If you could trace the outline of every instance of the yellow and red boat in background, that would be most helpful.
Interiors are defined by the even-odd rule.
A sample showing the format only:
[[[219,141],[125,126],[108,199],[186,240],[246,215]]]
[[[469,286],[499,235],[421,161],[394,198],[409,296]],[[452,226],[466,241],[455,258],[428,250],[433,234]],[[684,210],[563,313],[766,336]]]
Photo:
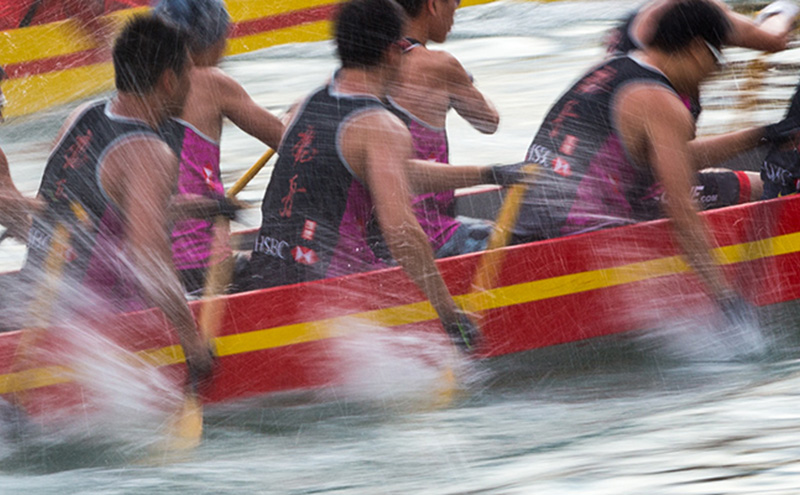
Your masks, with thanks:
[[[103,35],[86,28],[86,24],[77,19],[69,19],[2,31],[0,35],[0,61],[9,77],[3,88],[9,103],[4,112],[6,117],[22,116],[113,89],[113,70],[110,60],[110,35],[130,16],[147,11],[147,6],[111,12],[96,20],[109,35]],[[278,2],[267,0],[227,0],[226,4],[232,18],[227,55],[235,55],[286,43],[319,41],[329,38],[330,20],[339,0],[289,0]],[[462,6],[486,3],[494,0],[464,0]],[[147,4],[147,0],[125,0],[129,3]]]

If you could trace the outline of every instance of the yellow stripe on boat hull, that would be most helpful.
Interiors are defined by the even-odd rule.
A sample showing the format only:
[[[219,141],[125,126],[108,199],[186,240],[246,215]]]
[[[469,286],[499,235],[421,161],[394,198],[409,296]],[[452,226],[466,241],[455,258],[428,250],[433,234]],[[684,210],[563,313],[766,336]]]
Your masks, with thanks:
[[[474,311],[489,310],[618,286],[686,272],[690,269],[681,256],[670,256],[652,260],[522,283],[493,289],[481,293],[457,296],[457,302]],[[337,317],[218,337],[213,341],[221,357],[279,348],[298,344],[318,341],[344,335],[356,319],[381,327],[392,327],[429,321],[437,317],[430,303],[426,301]],[[792,233],[763,240],[716,248],[713,254],[720,264],[727,265],[800,252],[800,233]],[[56,366],[0,375],[0,394],[20,392],[22,382],[25,389],[43,387],[68,381],[66,373]],[[142,351],[136,354],[152,366],[166,366],[184,362],[181,346],[173,345],[161,348]]]

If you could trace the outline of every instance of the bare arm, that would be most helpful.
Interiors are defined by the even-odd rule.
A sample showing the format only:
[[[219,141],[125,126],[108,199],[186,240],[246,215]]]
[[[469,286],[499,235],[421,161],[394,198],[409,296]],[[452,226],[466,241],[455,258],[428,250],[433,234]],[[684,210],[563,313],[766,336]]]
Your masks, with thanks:
[[[444,53],[448,57],[447,64],[447,74],[448,90],[450,95],[451,105],[457,113],[479,131],[485,134],[493,134],[497,130],[499,123],[499,115],[493,104],[476,88],[467,72],[457,59],[451,55]]]
[[[246,208],[246,204],[234,198],[220,197],[219,199],[215,199],[195,194],[180,194],[172,197],[168,206],[169,218],[172,221],[190,218],[203,219],[213,219],[217,216],[223,214],[230,213],[235,210]]]
[[[209,219],[214,217],[218,209],[218,202],[211,198],[194,194],[179,194],[172,197],[168,205],[169,219],[173,220],[179,220],[189,218],[196,218]]]
[[[42,204],[39,200],[32,198],[27,198],[20,193],[13,183],[5,154],[0,149],[0,224],[4,225],[9,228],[8,232],[11,236],[24,240],[30,227],[31,221],[31,213],[41,208]]]
[[[391,253],[412,280],[427,296],[443,322],[454,321],[457,308],[434,262],[433,253],[428,240],[416,219],[410,205],[411,192],[406,174],[405,162],[411,154],[411,138],[406,128],[399,120],[388,114],[373,112],[350,123],[344,132],[342,141],[344,154],[356,173],[368,186],[384,238]]]
[[[227,117],[236,125],[244,131],[260,140],[276,151],[284,131],[284,126],[282,122],[268,111],[256,103],[238,82],[220,70],[217,70],[216,74],[221,102],[222,114]]]
[[[409,185],[415,194],[443,191],[483,184],[492,183],[491,166],[444,166],[440,163],[418,160],[407,160],[406,171]]]
[[[725,12],[731,23],[732,29],[726,42],[730,45],[772,52],[784,50],[788,41],[788,34],[791,28],[791,20],[783,16],[773,16],[767,19],[763,25],[756,24],[753,19],[732,11],[724,2],[717,0],[711,0]],[[649,43],[653,36],[659,19],[676,0],[660,0],[651,3],[640,11],[632,27],[632,33],[635,38],[645,45]]]
[[[710,251],[712,244],[707,232],[702,218],[698,215],[690,194],[695,170],[690,159],[690,149],[688,144],[693,134],[693,122],[682,102],[667,90],[659,88],[640,91],[636,96],[641,100],[634,107],[644,110],[640,116],[647,143],[647,152],[648,160],[664,188],[667,199],[664,205],[666,213],[672,220],[676,238],[690,265],[700,277],[712,295],[719,298],[729,293],[730,289]]]
[[[688,143],[688,148],[690,159],[693,165],[693,170],[698,170],[709,167],[715,166],[740,154],[756,147],[764,136],[764,127],[758,127],[728,133],[720,135],[696,138]]]
[[[769,17],[760,25],[750,18],[727,9],[732,26],[731,33],[728,40],[729,44],[736,46],[769,52],[777,52],[786,49],[794,20],[785,15],[774,15]]]
[[[210,366],[210,357],[198,334],[194,319],[184,296],[182,287],[174,267],[168,229],[167,208],[178,171],[178,160],[165,143],[154,138],[138,138],[118,145],[107,157],[102,166],[101,179],[104,187],[121,210],[125,220],[127,245],[132,260],[137,269],[144,295],[150,303],[162,310],[177,332],[187,360],[201,367]]]

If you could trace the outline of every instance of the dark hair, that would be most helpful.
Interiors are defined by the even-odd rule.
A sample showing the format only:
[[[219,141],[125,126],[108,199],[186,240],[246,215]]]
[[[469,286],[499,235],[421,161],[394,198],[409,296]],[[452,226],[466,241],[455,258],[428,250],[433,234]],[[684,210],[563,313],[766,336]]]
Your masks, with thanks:
[[[189,38],[190,48],[193,53],[199,53],[211,46],[227,35],[230,25],[230,16],[222,0],[159,0],[153,8],[153,14],[184,32]]]
[[[113,54],[116,87],[118,91],[143,95],[151,91],[166,70],[171,69],[179,75],[186,69],[188,59],[187,42],[185,36],[176,29],[168,25],[163,21],[151,15],[141,15],[133,18],[124,28],[114,43]]]
[[[338,55],[342,63],[343,68],[367,68],[374,67],[380,64],[387,49],[394,43],[401,39],[405,17],[402,10],[394,0],[351,0],[340,5],[335,21],[335,37]]]
[[[700,37],[715,47],[720,48],[731,30],[730,22],[724,12],[717,6],[706,0],[680,0],[667,10],[658,22],[654,36],[649,46],[671,54],[687,48],[695,38]]]
[[[396,0],[399,5],[403,8],[408,16],[412,18],[416,18],[422,11],[425,4],[427,0]]]

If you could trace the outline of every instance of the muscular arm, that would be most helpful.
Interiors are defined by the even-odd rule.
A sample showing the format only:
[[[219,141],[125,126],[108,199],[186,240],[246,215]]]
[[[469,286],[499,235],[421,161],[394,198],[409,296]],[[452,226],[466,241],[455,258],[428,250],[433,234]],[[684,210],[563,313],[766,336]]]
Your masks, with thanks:
[[[712,244],[707,234],[703,219],[698,215],[690,194],[696,172],[690,158],[689,142],[693,135],[693,121],[683,103],[671,92],[661,86],[642,85],[625,90],[618,99],[615,109],[617,126],[631,155],[640,162],[649,164],[662,184],[667,199],[664,203],[665,214],[671,219],[676,239],[688,262],[713,296],[720,297],[729,292],[728,286],[710,251]]]
[[[499,115],[493,104],[476,88],[467,72],[456,58],[449,54],[445,54],[447,67],[446,72],[447,76],[448,90],[450,95],[451,105],[457,113],[479,131],[485,134],[493,134],[497,130],[499,123]]]
[[[425,294],[443,321],[452,321],[455,317],[456,306],[434,262],[433,253],[428,240],[416,219],[410,205],[411,192],[406,174],[405,162],[411,154],[411,139],[407,130],[400,121],[387,113],[372,112],[349,124],[341,138],[344,155],[358,176],[367,184],[386,243],[393,257],[403,268],[411,279]]]
[[[410,188],[417,194],[443,191],[482,184],[491,183],[491,166],[444,166],[440,163],[418,160],[407,160],[406,171]]]
[[[793,22],[793,20],[784,15],[772,15],[761,24],[757,24],[750,18],[727,9],[727,13],[732,25],[732,29],[728,41],[730,45],[770,52],[776,52],[786,49]]]
[[[38,200],[23,196],[14,185],[11,176],[6,157],[0,149],[0,224],[8,227],[10,235],[21,239],[25,239],[30,226],[31,219],[30,214],[34,211],[42,206]]]
[[[647,88],[630,95],[621,106],[627,105],[627,110],[640,109],[638,114],[627,113],[624,108],[620,113],[620,120],[636,119],[633,128],[638,127],[646,143],[645,147],[647,159],[664,188],[667,200],[664,204],[665,213],[672,221],[676,239],[690,265],[700,277],[712,295],[719,298],[730,290],[710,251],[712,245],[702,218],[698,215],[690,194],[696,172],[691,161],[689,144],[694,132],[692,119],[682,102],[672,93],[662,88]],[[623,126],[630,130],[632,126]]]
[[[277,149],[284,131],[284,125],[280,120],[255,102],[239,83],[217,68],[215,75],[221,101],[222,114],[227,117],[236,125],[244,131],[260,140],[273,149]]]
[[[723,2],[719,0],[712,0],[712,2],[725,12],[731,24],[731,31],[726,44],[770,52],[780,51],[786,48],[788,40],[788,34],[791,28],[791,20],[781,16],[773,16],[769,18],[761,25],[756,24],[751,18],[734,12]],[[652,38],[661,15],[678,0],[657,0],[644,7],[637,16],[632,28],[632,35],[642,43],[646,45]]]
[[[162,141],[152,138],[140,138],[120,144],[109,154],[102,165],[101,179],[104,187],[114,201],[120,208],[125,221],[127,246],[146,297],[150,303],[162,310],[166,317],[176,330],[187,359],[207,359],[207,354],[197,332],[194,319],[183,294],[183,290],[174,267],[168,229],[167,208],[178,172],[178,159]]]
[[[699,170],[717,165],[757,146],[764,136],[764,127],[758,127],[728,133],[720,135],[696,138],[688,143],[689,156],[693,165],[693,170]]]

